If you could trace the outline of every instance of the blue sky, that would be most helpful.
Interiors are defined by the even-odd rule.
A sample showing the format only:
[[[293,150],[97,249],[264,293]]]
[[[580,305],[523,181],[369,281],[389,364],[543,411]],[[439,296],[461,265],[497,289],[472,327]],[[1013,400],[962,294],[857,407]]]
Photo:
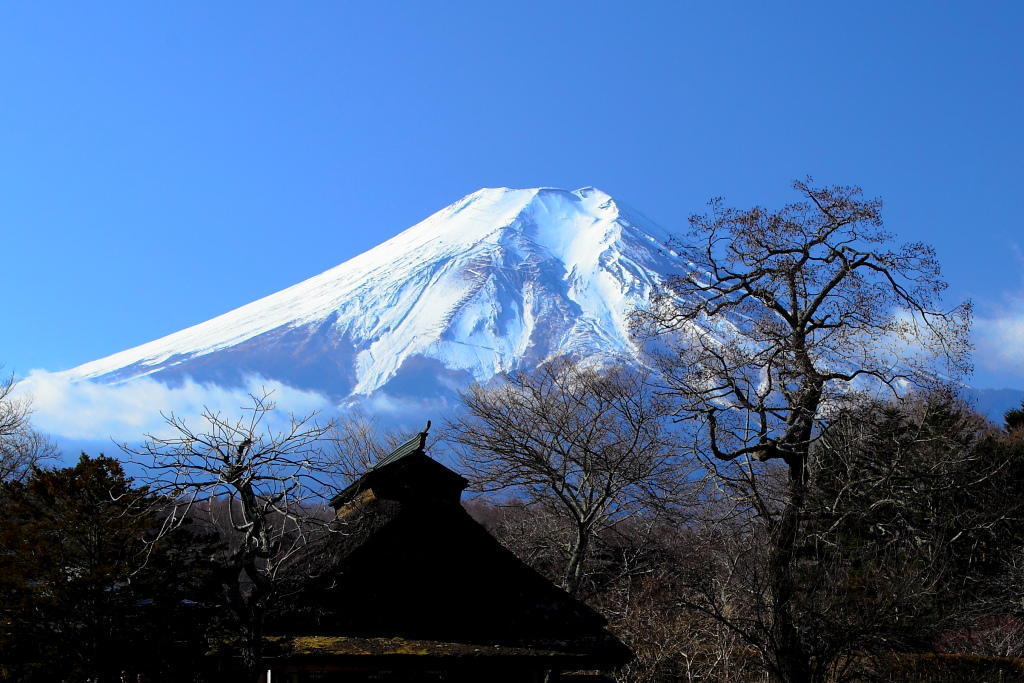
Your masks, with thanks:
[[[936,245],[954,298],[970,297],[978,304],[978,387],[1024,386],[1024,228],[1019,210],[1024,152],[1022,136],[1024,7],[1019,3],[927,3],[453,2],[177,2],[6,3],[0,9],[0,222],[6,316],[0,360],[17,372],[64,369],[170,333],[302,280],[351,257],[481,186],[598,186],[672,229],[716,194],[737,205],[786,202],[790,180],[810,174],[823,182],[857,184],[885,200],[887,224],[902,238]]]

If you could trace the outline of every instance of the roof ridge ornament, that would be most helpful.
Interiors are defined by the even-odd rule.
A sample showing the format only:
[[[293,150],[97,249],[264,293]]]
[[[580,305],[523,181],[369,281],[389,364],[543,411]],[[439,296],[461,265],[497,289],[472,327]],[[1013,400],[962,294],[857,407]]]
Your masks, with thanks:
[[[431,426],[431,421],[428,419],[425,427],[423,431],[419,433],[419,450],[425,450],[425,446],[427,437]]]

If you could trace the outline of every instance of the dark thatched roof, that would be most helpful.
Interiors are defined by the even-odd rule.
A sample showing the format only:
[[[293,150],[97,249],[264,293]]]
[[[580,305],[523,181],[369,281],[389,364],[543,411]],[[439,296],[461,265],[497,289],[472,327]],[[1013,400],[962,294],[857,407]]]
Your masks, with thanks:
[[[305,560],[310,566],[329,568],[267,627],[269,632],[284,636],[285,650],[295,656],[420,653],[446,657],[490,656],[500,653],[507,656],[583,660],[590,665],[614,666],[628,660],[630,651],[606,631],[603,617],[542,577],[500,544],[466,512],[458,500],[467,480],[425,455],[422,440],[396,457],[387,457],[331,502],[338,508],[337,532],[323,539]]]

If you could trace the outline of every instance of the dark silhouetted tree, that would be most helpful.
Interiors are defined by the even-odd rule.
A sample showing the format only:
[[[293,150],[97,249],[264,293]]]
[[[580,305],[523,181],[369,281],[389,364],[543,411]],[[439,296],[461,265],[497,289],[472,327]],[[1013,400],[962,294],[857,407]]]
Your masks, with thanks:
[[[0,522],[0,668],[7,680],[48,681],[67,679],[114,681],[121,670],[159,674],[184,673],[204,652],[204,622],[215,609],[210,604],[213,575],[208,538],[185,525],[160,551],[152,555],[145,571],[139,571],[147,550],[143,536],[161,525],[159,517],[138,514],[140,505],[153,510],[154,497],[134,487],[116,460],[83,456],[73,468],[35,470],[23,480],[5,483],[0,490],[5,515]]]
[[[1022,403],[1020,407],[1008,410],[1004,415],[1004,423],[1006,431],[1015,431],[1024,427],[1024,403]]]

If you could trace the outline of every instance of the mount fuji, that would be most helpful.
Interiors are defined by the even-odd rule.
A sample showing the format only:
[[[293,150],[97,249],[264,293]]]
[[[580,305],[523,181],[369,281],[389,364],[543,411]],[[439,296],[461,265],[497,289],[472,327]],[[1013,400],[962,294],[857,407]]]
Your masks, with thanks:
[[[61,373],[71,380],[118,386],[146,377],[171,386],[187,381],[239,387],[253,376],[324,394],[340,404],[376,394],[422,398],[444,395],[475,381],[484,381],[502,372],[527,368],[560,353],[634,358],[640,353],[628,333],[627,313],[646,302],[665,276],[685,270],[682,261],[667,245],[668,233],[602,191],[589,187],[576,190],[487,188],[472,193],[376,247],[307,280],[202,323]]]

